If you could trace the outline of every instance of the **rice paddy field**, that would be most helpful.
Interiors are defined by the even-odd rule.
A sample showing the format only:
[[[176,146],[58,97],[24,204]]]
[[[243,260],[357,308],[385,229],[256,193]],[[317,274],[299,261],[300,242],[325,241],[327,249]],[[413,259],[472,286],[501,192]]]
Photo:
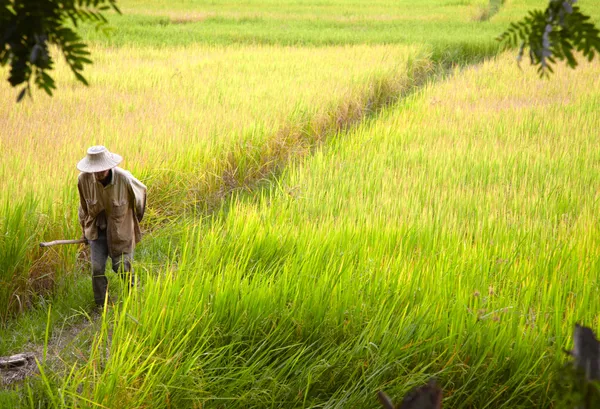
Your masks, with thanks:
[[[38,374],[16,384],[0,384],[0,408],[377,408],[376,391],[384,390],[397,401],[409,390],[434,376],[444,390],[444,408],[559,408],[557,379],[576,321],[599,330],[600,199],[600,66],[597,59],[571,70],[559,66],[550,80],[540,80],[532,67],[515,65],[515,51],[503,52],[494,38],[529,9],[546,6],[536,1],[385,1],[366,3],[352,0],[227,2],[121,0],[122,15],[109,15],[113,33],[108,37],[84,27],[95,64],[85,71],[91,87],[78,85],[63,63],[54,72],[59,87],[52,99],[36,92],[33,100],[15,104],[16,91],[0,84],[0,356],[33,350],[39,362]],[[96,143],[126,157],[123,165],[148,186],[149,208],[143,226],[145,238],[136,250],[136,269],[142,285],[135,292],[124,293],[116,276],[108,273],[117,304],[94,314],[87,250],[83,247],[38,248],[38,242],[81,236],[77,220],[76,162]],[[595,0],[580,4],[598,22],[599,3]]]

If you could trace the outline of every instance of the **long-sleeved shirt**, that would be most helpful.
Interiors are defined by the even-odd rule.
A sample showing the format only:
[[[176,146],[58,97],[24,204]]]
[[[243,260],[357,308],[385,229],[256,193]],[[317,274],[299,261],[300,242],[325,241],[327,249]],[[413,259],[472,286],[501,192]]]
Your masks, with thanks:
[[[112,175],[110,182],[105,186],[100,182],[96,180],[93,173],[81,173],[78,178],[78,188],[80,200],[79,219],[85,238],[89,240],[94,240],[98,238],[98,229],[106,229],[109,253],[111,257],[127,253],[133,253],[135,246],[141,239],[141,232],[139,224],[144,215],[146,203],[146,186],[138,180],[129,172],[118,167],[111,169]]]

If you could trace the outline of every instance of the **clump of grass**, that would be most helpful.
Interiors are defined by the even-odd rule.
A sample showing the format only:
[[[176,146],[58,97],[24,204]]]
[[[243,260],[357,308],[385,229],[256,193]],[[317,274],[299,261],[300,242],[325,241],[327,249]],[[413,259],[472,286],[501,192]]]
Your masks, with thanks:
[[[4,307],[0,311],[0,322],[5,321],[14,310],[24,310],[26,301],[20,296],[28,289],[30,260],[27,256],[31,254],[32,243],[37,236],[36,232],[38,221],[36,212],[37,208],[37,203],[33,197],[29,196],[22,202],[14,206],[5,201],[2,205],[2,218],[0,218],[0,252],[2,256],[0,260],[0,305]]]
[[[10,318],[31,308],[40,297],[46,297],[53,294],[57,287],[57,283],[64,285],[67,280],[64,276],[73,274],[76,261],[75,255],[78,249],[70,248],[40,249],[39,243],[49,236],[60,234],[62,221],[50,221],[42,215],[42,205],[34,194],[28,194],[20,200],[5,201],[0,219],[0,250],[4,256],[0,259],[0,303],[2,307],[0,315],[0,326],[4,326]]]

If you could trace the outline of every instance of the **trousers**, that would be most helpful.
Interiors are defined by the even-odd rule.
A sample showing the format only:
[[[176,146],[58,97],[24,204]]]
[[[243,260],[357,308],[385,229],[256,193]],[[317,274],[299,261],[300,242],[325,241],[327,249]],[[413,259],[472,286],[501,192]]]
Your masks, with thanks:
[[[105,302],[108,285],[108,281],[105,273],[107,260],[109,256],[108,241],[107,242],[106,230],[98,230],[98,238],[90,241],[92,272],[92,285],[95,303],[99,306],[103,306]],[[117,256],[111,256],[112,266],[112,270],[120,275],[128,284],[130,288],[134,286],[135,282],[135,277],[132,267],[133,253],[124,253]]]

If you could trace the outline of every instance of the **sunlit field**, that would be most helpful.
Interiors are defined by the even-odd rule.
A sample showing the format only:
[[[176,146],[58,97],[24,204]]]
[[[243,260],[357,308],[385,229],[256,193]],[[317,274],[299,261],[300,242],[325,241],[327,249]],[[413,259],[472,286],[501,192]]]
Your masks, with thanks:
[[[453,2],[434,0],[414,3],[406,0],[366,3],[358,1],[339,0],[320,2],[288,1],[250,1],[242,3],[225,1],[208,2],[198,1],[181,1],[165,2],[141,0],[122,3],[123,16],[116,16],[112,19],[115,29],[110,39],[92,30],[86,31],[89,37],[102,43],[114,45],[129,44],[156,46],[177,45],[200,42],[210,44],[269,44],[303,46],[317,46],[337,44],[405,44],[426,43],[437,49],[442,49],[474,47],[490,48],[494,44],[488,40],[493,37],[500,26],[479,24],[482,11],[489,6],[487,1],[478,0]]]
[[[168,51],[130,48],[107,49],[95,48],[96,61],[88,76],[92,86],[88,89],[72,81],[70,71],[63,65],[57,73],[60,90],[53,99],[38,93],[34,100],[17,106],[9,97],[3,101],[3,151],[7,154],[3,158],[2,179],[7,185],[2,194],[23,195],[30,191],[40,192],[43,197],[73,184],[74,166],[92,143],[103,143],[126,156],[128,167],[137,172],[178,171],[199,173],[235,142],[259,146],[288,123],[325,114],[347,100],[360,101],[377,83],[400,81],[411,67],[427,57],[417,47],[375,46],[330,47],[314,49],[256,46],[223,48],[203,47],[176,48]]]
[[[553,408],[557,366],[564,361],[575,321],[598,329],[600,248],[599,190],[600,64],[584,63],[575,71],[560,67],[550,80],[541,80],[529,66],[516,67],[513,52],[500,54],[494,37],[537,2],[506,2],[493,12],[489,2],[379,2],[366,6],[359,1],[207,3],[192,1],[159,2],[128,0],[120,4],[124,16],[109,15],[115,31],[108,39],[88,28],[83,35],[91,42],[94,65],[85,71],[91,87],[78,85],[62,62],[54,73],[59,87],[52,99],[37,91],[33,99],[15,105],[16,91],[0,84],[0,253],[0,357],[33,347],[40,351],[40,375],[0,393],[0,407],[211,408],[377,408],[376,391],[384,389],[398,401],[410,389],[434,376],[445,390],[444,408]],[[146,236],[135,253],[142,286],[128,296],[111,274],[111,291],[120,301],[95,319],[89,313],[93,301],[84,247],[37,248],[39,241],[79,237],[75,165],[89,145],[102,144],[125,157],[124,165],[149,186],[149,209],[143,226]],[[63,339],[69,325],[90,324]]]
[[[99,329],[87,362],[62,381],[52,397],[58,405],[79,407],[89,400],[108,407],[356,407],[376,407],[375,392],[382,388],[397,396],[435,375],[446,390],[445,408],[545,408],[555,396],[552,380],[569,344],[574,321],[597,327],[600,302],[596,296],[600,241],[597,204],[600,173],[595,165],[600,158],[593,135],[600,122],[597,112],[600,65],[585,65],[576,72],[561,70],[551,82],[539,80],[532,69],[520,74],[507,55],[432,86],[388,109],[347,134],[343,134],[257,193],[236,195],[229,207],[206,224],[185,220],[179,249],[174,250],[166,267],[147,276],[144,290],[114,309],[114,326]],[[109,357],[101,351],[108,340]]]
[[[4,323],[9,316],[32,307],[35,299],[68,284],[76,259],[74,247],[40,252],[36,243],[80,234],[76,218],[76,164],[90,145],[103,144],[126,157],[123,166],[145,180],[152,194],[146,226],[148,230],[191,209],[211,213],[231,191],[244,188],[274,173],[290,159],[308,151],[327,134],[352,124],[438,71],[438,67],[479,60],[499,49],[489,25],[471,17],[485,5],[477,2],[443,6],[435,2],[415,8],[409,16],[394,5],[389,16],[399,16],[421,37],[379,45],[383,38],[317,42],[317,37],[341,31],[313,29],[322,20],[364,13],[364,27],[351,27],[348,31],[374,37],[390,29],[379,25],[385,4],[368,8],[345,2],[321,5],[327,12],[308,4],[289,3],[278,8],[285,16],[273,15],[274,3],[252,3],[241,7],[239,12],[265,13],[265,21],[289,24],[299,21],[303,27],[290,27],[285,31],[299,40],[295,47],[277,31],[267,30],[270,41],[224,39],[216,41],[193,30],[207,28],[202,23],[174,33],[177,41],[164,43],[170,35],[162,24],[145,24],[144,17],[174,18],[172,13],[196,13],[214,6],[221,10],[215,24],[226,27],[231,25],[219,18],[230,15],[236,7],[230,4],[207,6],[197,2],[175,2],[168,13],[160,2],[122,2],[124,16],[110,16],[114,32],[108,37],[84,27],[84,38],[91,42],[94,64],[85,72],[90,85],[88,89],[76,82],[62,61],[54,74],[59,88],[52,99],[37,91],[33,100],[15,105],[16,91],[3,84],[0,116],[2,160],[0,164],[0,206],[6,209],[0,217],[2,260],[0,264],[0,318]],[[440,18],[473,41],[463,42],[450,32],[428,28],[428,14],[434,20]],[[263,29],[236,24],[235,29],[253,36]],[[217,37],[219,30],[213,27],[208,31]],[[313,40],[299,41],[306,34]]]
[[[3,120],[0,204],[8,207],[7,229],[11,235],[27,226],[11,231],[23,213],[50,212],[50,222],[42,226],[56,227],[42,235],[36,234],[18,251],[37,251],[32,240],[45,241],[80,234],[77,221],[76,162],[83,157],[88,146],[102,144],[125,157],[124,166],[146,181],[152,192],[149,222],[157,223],[178,214],[189,204],[196,203],[203,208],[214,206],[226,191],[242,185],[253,160],[266,167],[264,162],[281,160],[303,146],[291,146],[286,138],[294,137],[297,129],[332,125],[350,118],[353,112],[343,113],[339,107],[363,107],[407,84],[411,72],[425,72],[431,64],[418,47],[388,46],[327,47],[313,50],[262,46],[215,48],[201,46],[172,49],[167,53],[159,50],[122,48],[111,50],[95,49],[96,61],[89,73],[90,89],[74,83],[67,68],[62,66],[58,74],[60,90],[52,100],[41,94],[21,105],[16,105],[7,86],[3,89],[6,95],[2,107],[7,113]],[[9,271],[15,260],[28,261],[15,251],[2,262]],[[38,233],[43,227],[39,225],[24,234]],[[7,240],[4,246],[14,246],[20,244]],[[266,145],[268,140],[275,140],[277,144]],[[19,209],[21,203],[32,210]],[[225,171],[229,179],[222,183]],[[39,202],[34,211],[34,200]]]

